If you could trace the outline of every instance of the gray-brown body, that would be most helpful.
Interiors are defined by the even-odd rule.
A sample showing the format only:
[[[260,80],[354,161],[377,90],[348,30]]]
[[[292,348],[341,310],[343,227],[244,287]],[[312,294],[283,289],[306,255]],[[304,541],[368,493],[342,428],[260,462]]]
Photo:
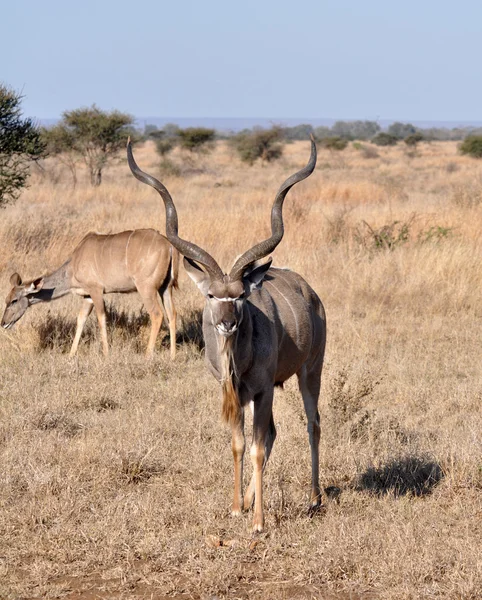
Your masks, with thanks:
[[[166,236],[184,257],[185,269],[205,298],[203,325],[207,363],[221,385],[223,400],[223,417],[231,425],[234,466],[234,494],[232,513],[238,515],[254,503],[253,531],[262,531],[264,525],[262,473],[269,458],[276,434],[272,410],[274,389],[293,375],[297,375],[307,418],[312,464],[311,508],[315,509],[321,505],[321,492],[319,484],[319,451],[320,429],[318,401],[326,339],[326,323],[324,309],[317,295],[301,276],[288,270],[271,268],[271,258],[263,262],[282,240],[284,229],[282,215],[283,202],[290,188],[312,174],[316,164],[316,146],[312,138],[310,160],[305,167],[287,179],[280,188],[273,204],[271,215],[271,237],[257,244],[237,258],[229,273],[224,273],[214,258],[202,248],[179,237],[177,212],[173,200],[164,185],[152,176],[142,172],[136,164],[128,143],[128,163],[135,177],[159,191],[166,209]],[[243,464],[245,449],[244,420],[245,406],[249,403],[253,410],[253,440],[250,451],[253,467],[251,482],[243,498]]]
[[[56,299],[70,293],[84,297],[84,302],[78,317],[77,328],[70,355],[76,353],[85,322],[93,307],[95,307],[100,327],[104,353],[108,354],[108,346],[103,295],[110,293],[128,293],[138,291],[151,318],[152,326],[146,354],[152,354],[163,317],[162,305],[168,316],[171,338],[171,357],[175,356],[176,313],[172,299],[172,289],[177,286],[179,255],[163,235],[152,229],[140,229],[105,235],[96,233],[88,233],[74,250],[71,256],[59,269],[48,275],[23,283],[17,273],[11,276],[13,287],[6,299],[6,306],[1,325],[6,328],[13,325],[24,313],[30,305]]]
[[[253,400],[256,395],[264,391],[267,386],[279,385],[298,372],[304,366],[321,370],[326,339],[326,326],[324,309],[317,295],[302,277],[296,273],[288,270],[271,267],[264,278],[262,288],[252,292],[243,306],[244,313],[237,331],[233,347],[233,363],[236,367],[236,377],[239,382],[238,393],[242,406]],[[203,316],[203,332],[206,345],[206,359],[211,370],[219,382],[223,377],[215,325],[212,321],[212,313],[207,304]]]

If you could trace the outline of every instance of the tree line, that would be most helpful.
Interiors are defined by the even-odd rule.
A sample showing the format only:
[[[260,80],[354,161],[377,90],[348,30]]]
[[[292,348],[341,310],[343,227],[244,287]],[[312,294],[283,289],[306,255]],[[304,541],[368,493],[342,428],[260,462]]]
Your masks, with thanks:
[[[54,156],[70,170],[73,186],[77,184],[77,169],[80,163],[87,168],[92,186],[101,185],[104,168],[120,155],[129,136],[136,142],[152,140],[160,157],[160,169],[166,174],[178,175],[178,169],[168,156],[177,146],[192,156],[209,152],[217,139],[225,139],[243,162],[252,165],[257,161],[270,162],[282,157],[284,144],[297,140],[307,140],[313,135],[320,145],[332,151],[342,151],[351,141],[355,147],[368,150],[358,142],[369,142],[381,146],[391,146],[403,141],[409,146],[416,146],[420,141],[463,140],[459,152],[482,159],[482,129],[464,128],[447,129],[439,128],[420,129],[409,123],[394,122],[384,132],[377,121],[337,121],[330,127],[314,127],[308,123],[286,128],[277,124],[268,129],[257,127],[239,132],[216,132],[213,128],[191,127],[183,129],[172,123],[159,128],[148,123],[142,131],[135,127],[134,116],[116,110],[104,111],[96,106],[65,111],[58,123],[51,127],[39,127],[31,119],[22,117],[21,94],[0,83],[0,207],[15,200],[27,182],[29,166],[43,158]]]

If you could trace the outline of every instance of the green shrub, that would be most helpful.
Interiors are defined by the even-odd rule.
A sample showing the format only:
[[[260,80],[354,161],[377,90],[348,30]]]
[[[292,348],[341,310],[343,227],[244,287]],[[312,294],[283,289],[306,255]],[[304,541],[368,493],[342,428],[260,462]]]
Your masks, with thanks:
[[[388,133],[384,132],[380,132],[370,141],[379,146],[393,146],[397,144],[398,138]]]
[[[232,138],[231,142],[243,162],[253,165],[256,160],[260,159],[265,162],[271,162],[281,157],[283,152],[283,136],[281,128],[277,127],[273,127],[267,130],[259,128],[260,129],[246,130],[241,132]]]
[[[201,127],[190,127],[192,128],[180,129],[178,130],[177,134],[179,138],[181,147],[192,152],[208,149],[208,143],[214,141],[215,137],[215,130]]]
[[[407,146],[411,146],[413,147],[417,145],[420,142],[424,140],[424,137],[422,133],[418,132],[415,133],[410,135],[405,138],[404,141]]]
[[[461,154],[468,155],[475,158],[482,158],[482,136],[476,135],[471,135],[466,137],[464,141],[459,145],[459,151]]]
[[[348,140],[337,136],[332,137],[327,137],[320,140],[320,145],[325,148],[330,150],[341,151],[346,148],[348,144]]]

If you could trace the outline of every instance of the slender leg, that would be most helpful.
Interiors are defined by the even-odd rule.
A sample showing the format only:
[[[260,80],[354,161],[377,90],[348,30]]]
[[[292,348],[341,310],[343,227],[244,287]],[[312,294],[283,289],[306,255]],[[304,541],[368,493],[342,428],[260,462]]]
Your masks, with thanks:
[[[243,464],[245,448],[244,423],[244,411],[242,411],[242,415],[239,423],[232,425],[232,449],[234,464],[234,496],[232,508],[232,516],[239,516],[242,511],[242,505],[243,499],[242,494]]]
[[[269,427],[266,435],[265,448],[265,454],[263,464],[263,470],[264,470],[269,459],[274,442],[276,438],[276,430],[274,422],[273,416],[271,416]],[[244,510],[249,510],[253,504],[255,493],[255,473],[253,472],[250,482],[245,494],[243,504]]]
[[[321,369],[316,369],[308,374],[306,367],[304,366],[298,375],[299,387],[302,395],[308,423],[307,428],[309,436],[309,441],[311,449],[312,473],[312,483],[310,503],[312,507],[319,507],[321,504],[321,492],[319,484],[319,452],[320,430],[320,419],[317,406],[320,389],[320,373]]]
[[[168,286],[162,295],[162,300],[166,311],[169,324],[170,338],[170,353],[171,359],[174,359],[176,354],[176,327],[177,313],[173,301],[172,292],[173,294],[173,289],[171,285]]]
[[[73,343],[70,352],[70,356],[74,356],[76,354],[80,340],[83,329],[85,325],[86,321],[92,310],[93,306],[92,298],[88,297],[84,298],[82,306],[77,318],[77,326],[75,335]]]
[[[106,357],[109,353],[109,350],[107,334],[106,323],[105,307],[102,290],[95,290],[90,294],[96,311],[97,316],[100,329],[103,349],[103,352]]]
[[[253,465],[255,489],[253,525],[253,532],[262,532],[264,525],[263,502],[263,468],[265,464],[265,447],[267,440],[267,436],[272,416],[273,389],[271,388],[255,399],[254,404],[253,435],[253,441],[250,452]]]
[[[163,321],[163,314],[161,309],[159,295],[157,289],[138,287],[138,291],[142,298],[145,307],[151,319],[151,330],[146,352],[147,357],[153,357],[156,340]]]

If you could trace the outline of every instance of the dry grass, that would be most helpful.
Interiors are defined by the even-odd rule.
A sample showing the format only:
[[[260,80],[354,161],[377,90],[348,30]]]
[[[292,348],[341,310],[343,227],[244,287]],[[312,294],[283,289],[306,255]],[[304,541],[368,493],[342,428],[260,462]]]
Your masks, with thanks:
[[[481,309],[482,269],[482,164],[456,154],[456,144],[434,142],[408,155],[403,148],[377,149],[377,157],[349,148],[339,157],[321,149],[316,174],[291,192],[286,203],[286,235],[275,254],[275,264],[288,266],[304,275],[323,299],[327,311],[329,334],[322,392],[321,480],[328,491],[325,510],[309,519],[306,512],[310,480],[308,443],[302,404],[294,381],[276,391],[275,414],[278,436],[266,475],[266,533],[254,538],[250,534],[251,515],[231,519],[232,467],[229,433],[221,423],[218,385],[205,369],[200,332],[201,297],[182,271],[177,301],[181,318],[178,356],[172,364],[163,339],[154,360],[147,363],[142,354],[149,328],[137,296],[113,297],[109,318],[113,355],[103,359],[94,321],[85,333],[76,360],[68,357],[78,303],[74,297],[31,309],[14,329],[0,335],[0,598],[160,598],[178,594],[186,598],[479,598],[482,587],[482,424]],[[96,190],[81,184],[72,192],[59,164],[48,164],[46,175],[35,174],[18,203],[1,213],[2,273],[0,292],[5,294],[11,271],[30,278],[58,266],[88,230],[112,232],[135,227],[165,228],[160,199],[152,190],[135,182],[123,161],[106,173],[104,186]],[[238,253],[268,233],[270,202],[283,179],[307,160],[308,143],[290,144],[284,159],[268,167],[241,165],[225,145],[187,166],[177,154],[173,156],[183,176],[164,179],[179,208],[181,234],[207,248],[226,269]],[[159,162],[151,146],[136,150],[139,164],[156,174]]]

